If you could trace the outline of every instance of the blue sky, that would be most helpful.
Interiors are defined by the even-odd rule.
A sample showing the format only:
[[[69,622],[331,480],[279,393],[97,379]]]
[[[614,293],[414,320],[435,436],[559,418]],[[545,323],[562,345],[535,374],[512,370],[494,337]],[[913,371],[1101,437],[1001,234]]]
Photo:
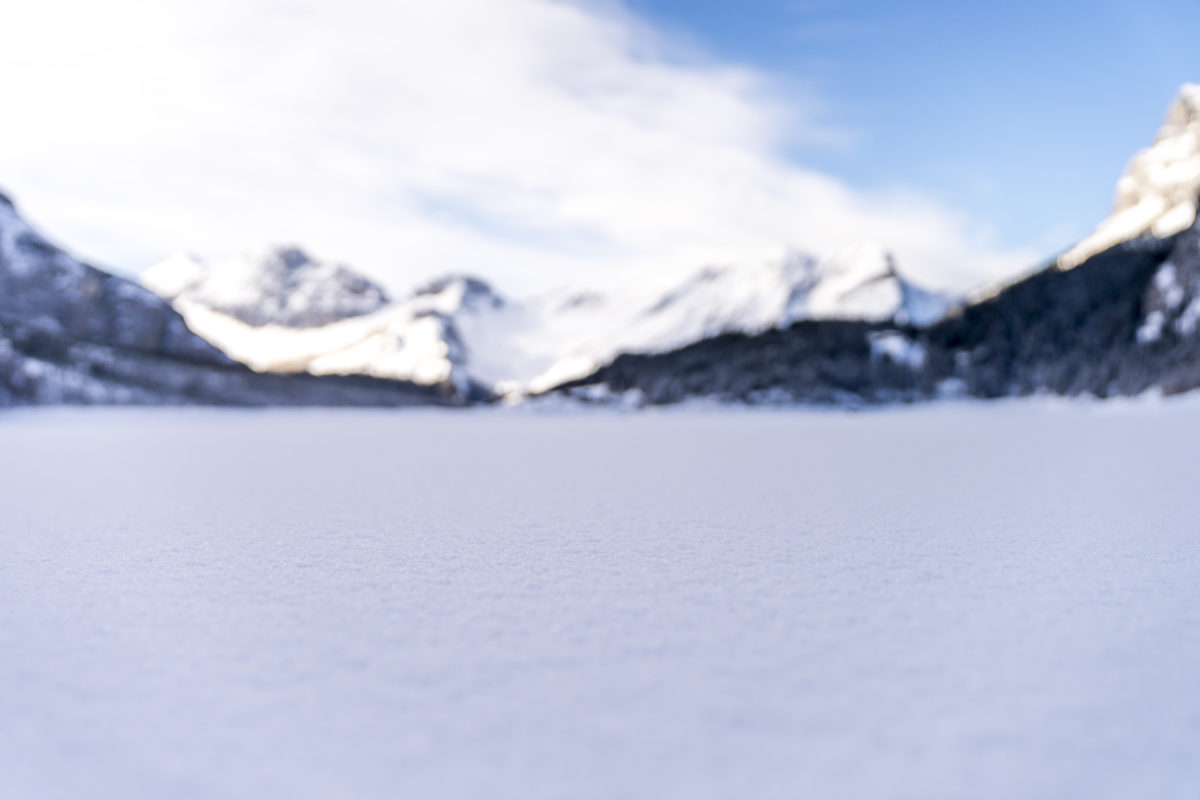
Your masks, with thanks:
[[[883,0],[629,0],[633,11],[688,38],[712,54],[754,65],[821,98],[828,122],[858,136],[854,145],[838,148],[797,147],[794,156],[862,186],[890,183],[921,188],[993,225],[1000,240],[1014,246],[1061,247],[1086,233],[1108,210],[1115,181],[1131,155],[1149,141],[1180,84],[1200,80],[1200,51],[1194,40],[1200,25],[1200,3],[1115,0],[1051,2],[887,2]]]
[[[188,4],[114,0],[43,0],[14,6],[0,31],[0,86],[13,113],[0,126],[0,185],[48,235],[101,265],[133,274],[178,251],[214,257],[267,245],[293,244],[362,270],[400,292],[448,271],[481,275],[509,292],[673,280],[705,265],[774,259],[790,248],[825,256],[862,242],[882,243],[910,276],[937,288],[964,289],[1022,273],[1086,234],[1107,213],[1117,176],[1136,150],[1148,144],[1179,84],[1200,78],[1200,3],[1138,2],[998,3],[805,0],[219,0]]]

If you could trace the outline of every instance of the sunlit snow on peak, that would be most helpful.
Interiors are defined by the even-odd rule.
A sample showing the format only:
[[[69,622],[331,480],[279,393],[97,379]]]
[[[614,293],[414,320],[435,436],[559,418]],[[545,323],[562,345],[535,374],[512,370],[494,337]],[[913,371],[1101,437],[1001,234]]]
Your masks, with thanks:
[[[1195,221],[1200,184],[1200,84],[1185,84],[1179,91],[1152,145],[1136,154],[1118,182],[1113,210],[1094,232],[1058,258],[1058,266],[1065,269],[1077,266],[1091,256],[1125,241],[1147,234],[1160,238],[1176,234],[1186,229]]]

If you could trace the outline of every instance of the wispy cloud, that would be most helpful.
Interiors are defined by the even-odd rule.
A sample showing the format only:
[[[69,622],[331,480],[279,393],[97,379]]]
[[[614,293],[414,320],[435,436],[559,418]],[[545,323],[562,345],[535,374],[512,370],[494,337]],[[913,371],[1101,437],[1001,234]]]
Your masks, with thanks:
[[[997,251],[981,226],[927,198],[904,190],[860,192],[781,155],[792,143],[837,141],[841,134],[804,108],[784,103],[770,75],[708,58],[645,25],[618,5],[518,0],[421,0],[342,3],[227,0],[188,4],[46,0],[9,11],[0,37],[0,81],[8,110],[0,130],[0,179],[50,232],[84,254],[135,270],[176,249],[215,254],[271,241],[295,241],[400,285],[447,270],[479,273],[520,289],[555,283],[611,283],[723,261],[763,257],[788,245],[823,253],[867,238],[891,246],[910,273],[941,285],[961,285],[1028,266],[1030,254]]]

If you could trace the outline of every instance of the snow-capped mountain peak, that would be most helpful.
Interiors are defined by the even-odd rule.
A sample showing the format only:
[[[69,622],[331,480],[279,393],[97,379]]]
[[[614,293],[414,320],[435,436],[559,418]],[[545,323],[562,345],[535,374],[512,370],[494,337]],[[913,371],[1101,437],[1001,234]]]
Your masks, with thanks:
[[[918,325],[929,324],[945,315],[950,301],[918,287],[899,274],[894,256],[879,245],[865,244],[848,249],[825,261],[795,250],[781,258],[758,264],[705,268],[662,294],[632,323],[634,328],[658,327],[665,335],[655,340],[658,349],[727,332],[757,333],[769,328],[785,326],[802,319],[850,319],[872,321],[890,321]]]
[[[500,308],[504,305],[504,301],[488,283],[478,278],[466,275],[448,275],[431,281],[414,291],[411,301],[418,304],[427,303],[432,309],[444,314],[455,314],[461,311],[475,311]]]
[[[895,304],[901,300],[897,292],[895,297],[880,294],[876,289],[883,287],[898,289],[899,275],[894,256],[877,243],[865,243],[845,249],[819,266],[812,291],[826,301],[825,310],[836,313],[847,313],[846,305],[869,314],[891,314],[895,312]]]
[[[780,324],[797,289],[810,285],[818,262],[808,254],[792,252],[780,259],[752,265],[709,266],[699,270],[650,301],[632,322],[633,330],[659,328],[660,335],[645,338],[647,344],[653,341],[658,348],[670,347],[730,331],[760,331]]]
[[[1179,91],[1152,145],[1136,154],[1119,180],[1112,212],[1090,235],[1058,258],[1059,267],[1065,269],[1077,266],[1091,256],[1118,244],[1146,234],[1162,239],[1187,229],[1196,219],[1197,199],[1200,194],[1200,84],[1185,84]]]
[[[147,270],[142,277],[143,283],[164,297],[198,303],[253,326],[278,325],[300,328],[319,327],[339,320],[371,313],[387,305],[390,299],[384,289],[364,276],[338,264],[316,260],[297,247],[283,246],[210,262],[187,256],[175,256]]]
[[[952,302],[946,297],[923,289],[900,274],[894,255],[878,244],[864,243],[846,249],[827,261],[814,263],[804,281],[796,285],[788,306],[785,322],[806,318],[853,319],[872,321],[892,321],[920,326],[931,324],[945,315]]]

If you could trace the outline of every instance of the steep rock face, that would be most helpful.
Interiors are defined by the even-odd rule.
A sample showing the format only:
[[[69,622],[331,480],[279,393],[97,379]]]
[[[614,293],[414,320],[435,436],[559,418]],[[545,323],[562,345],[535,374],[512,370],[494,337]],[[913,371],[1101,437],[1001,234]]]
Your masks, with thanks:
[[[1113,210],[1092,234],[1062,255],[1058,262],[1061,268],[1073,268],[1092,256],[1123,242],[1145,235],[1160,239],[1172,236],[1190,227],[1196,218],[1197,199],[1200,194],[1200,85],[1188,84],[1181,88],[1151,146],[1137,153],[1118,182]]]
[[[43,238],[20,217],[10,199],[0,194],[0,318],[10,323],[20,322],[40,328],[48,335],[58,334],[72,339],[174,356],[203,363],[230,364],[230,360],[216,348],[191,332],[171,307],[145,288],[81,263]]]
[[[0,405],[62,403],[198,403],[252,405],[406,405],[416,403],[444,403],[453,400],[429,388],[363,378],[319,379],[308,376],[265,376],[254,373],[190,331],[178,313],[168,303],[141,286],[79,262],[31,229],[8,199],[0,195]]]
[[[1137,332],[1144,313],[1143,299],[1154,275],[1173,248],[1174,238],[1132,241],[1099,253],[1069,272],[1049,268],[928,331],[927,341],[933,361],[941,365],[942,379],[950,378],[968,395],[987,397],[1048,393],[1064,395],[1090,394],[1099,397],[1137,394],[1157,385],[1170,392],[1188,389],[1194,379],[1172,362],[1174,358],[1150,358],[1138,341]]]

